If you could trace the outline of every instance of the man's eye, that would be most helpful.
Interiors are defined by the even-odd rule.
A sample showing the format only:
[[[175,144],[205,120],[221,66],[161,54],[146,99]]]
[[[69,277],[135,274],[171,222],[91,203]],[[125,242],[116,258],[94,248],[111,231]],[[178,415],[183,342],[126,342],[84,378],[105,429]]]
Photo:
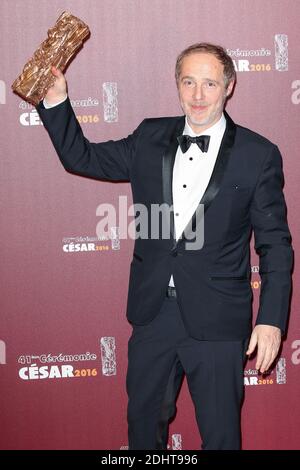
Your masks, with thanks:
[[[207,86],[210,88],[214,88],[216,86],[215,82],[207,82]]]
[[[184,85],[189,87],[193,86],[193,82],[190,80],[185,80],[184,83]]]

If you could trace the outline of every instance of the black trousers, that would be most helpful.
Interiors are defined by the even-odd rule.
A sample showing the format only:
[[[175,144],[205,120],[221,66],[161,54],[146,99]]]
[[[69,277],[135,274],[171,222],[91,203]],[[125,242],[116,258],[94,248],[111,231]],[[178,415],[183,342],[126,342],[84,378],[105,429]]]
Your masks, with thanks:
[[[194,404],[197,422],[202,442],[202,449],[213,450],[229,449],[238,450],[241,444],[240,433],[240,413],[244,390],[243,381],[243,372],[245,353],[248,341],[199,341],[190,337],[184,326],[176,298],[166,298],[158,316],[147,326],[134,326],[128,347],[127,391],[128,395],[128,433],[130,450],[167,449],[168,424],[176,411],[176,399],[185,373],[189,389]]]

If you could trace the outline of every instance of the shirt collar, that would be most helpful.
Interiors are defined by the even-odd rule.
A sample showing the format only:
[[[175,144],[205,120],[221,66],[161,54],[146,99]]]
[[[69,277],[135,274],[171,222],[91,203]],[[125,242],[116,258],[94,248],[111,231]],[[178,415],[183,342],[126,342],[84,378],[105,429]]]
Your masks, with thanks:
[[[185,119],[185,126],[183,132],[183,134],[187,134],[192,137],[198,136],[202,134],[213,136],[219,135],[225,131],[226,125],[226,119],[224,115],[224,113],[222,113],[222,115],[220,119],[214,125],[202,132],[198,134],[195,133],[192,129],[188,123],[187,118],[186,116]]]

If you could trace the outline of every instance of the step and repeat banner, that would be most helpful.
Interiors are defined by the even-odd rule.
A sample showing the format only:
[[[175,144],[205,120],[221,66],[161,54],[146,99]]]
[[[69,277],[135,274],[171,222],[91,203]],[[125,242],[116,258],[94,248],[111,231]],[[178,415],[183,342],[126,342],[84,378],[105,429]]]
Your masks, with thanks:
[[[132,220],[129,209],[132,202],[130,184],[102,182],[69,174],[63,168],[34,107],[11,92],[11,85],[62,12],[66,9],[89,25],[92,34],[66,71],[69,94],[74,110],[87,138],[93,142],[120,138],[129,135],[145,117],[181,115],[174,77],[174,68],[177,54],[192,43],[205,41],[223,45],[234,60],[237,73],[237,87],[226,109],[235,121],[265,136],[277,144],[282,152],[285,177],[285,193],[295,252],[300,246],[299,216],[300,32],[299,28],[300,4],[297,0],[125,0],[0,0],[0,43],[1,183],[0,187],[1,227],[0,402],[0,449],[127,449],[126,392],[127,342],[132,330],[125,317],[129,269],[134,241],[120,238],[120,233]],[[255,358],[245,366],[245,398],[242,415],[243,449],[299,449],[300,321],[299,269],[296,258],[289,330],[277,362],[267,376],[260,376],[255,368]],[[170,428],[169,449],[199,449],[201,443],[187,386],[185,381],[178,402],[178,413]],[[258,259],[252,248],[252,282],[255,318],[260,290]],[[97,226],[103,222],[103,204],[115,208],[115,216],[108,221],[106,236],[98,237]]]

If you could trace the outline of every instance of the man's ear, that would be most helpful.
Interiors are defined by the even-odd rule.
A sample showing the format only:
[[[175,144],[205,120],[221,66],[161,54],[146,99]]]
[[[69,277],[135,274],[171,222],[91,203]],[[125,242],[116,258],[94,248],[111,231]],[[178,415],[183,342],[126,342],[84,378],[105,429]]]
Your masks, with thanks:
[[[229,82],[226,92],[226,97],[229,97],[231,94],[233,90],[235,82],[233,81],[235,80],[233,80]]]

